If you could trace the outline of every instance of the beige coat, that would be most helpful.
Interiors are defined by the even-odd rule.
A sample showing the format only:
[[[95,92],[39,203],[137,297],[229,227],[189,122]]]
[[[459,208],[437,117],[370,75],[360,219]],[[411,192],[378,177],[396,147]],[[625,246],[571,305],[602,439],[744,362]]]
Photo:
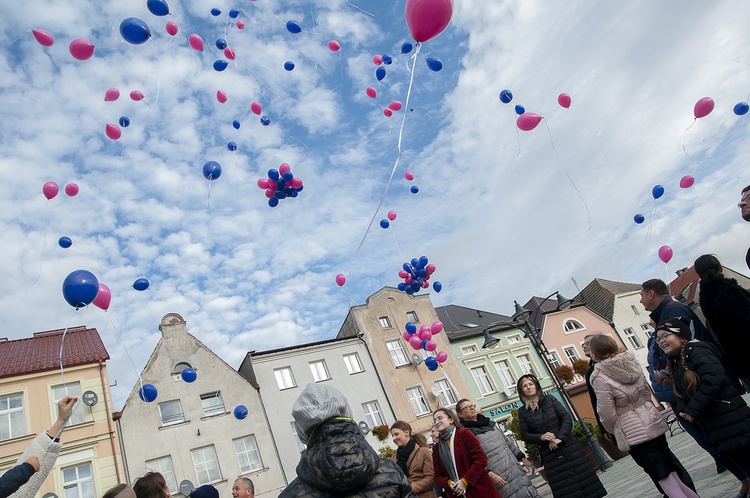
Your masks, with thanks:
[[[29,481],[18,489],[15,493],[11,494],[9,498],[33,498],[41,487],[54,465],[62,447],[61,443],[52,441],[46,433],[42,432],[32,441],[30,445],[17,461],[17,465],[25,461],[32,456],[36,456],[39,460],[40,464],[40,470],[33,474]]]
[[[435,486],[433,462],[433,457],[431,452],[428,448],[417,445],[410,455],[407,461],[408,477],[409,482],[415,494],[420,498],[437,498],[434,488]],[[396,461],[395,454],[390,460]]]

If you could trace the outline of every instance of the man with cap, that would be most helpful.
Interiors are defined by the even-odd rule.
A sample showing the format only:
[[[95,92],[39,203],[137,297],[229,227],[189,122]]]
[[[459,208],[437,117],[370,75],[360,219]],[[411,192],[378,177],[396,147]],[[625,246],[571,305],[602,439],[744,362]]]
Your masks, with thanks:
[[[381,458],[367,442],[352,418],[352,411],[344,395],[332,386],[317,384],[308,384],[293,405],[292,412],[299,438],[307,444],[296,470],[297,476],[281,494],[279,498],[336,497],[345,498],[415,498],[407,478],[395,462]]]
[[[236,479],[233,485],[232,490],[232,498],[254,498],[254,485],[252,480],[245,477],[241,477]]]

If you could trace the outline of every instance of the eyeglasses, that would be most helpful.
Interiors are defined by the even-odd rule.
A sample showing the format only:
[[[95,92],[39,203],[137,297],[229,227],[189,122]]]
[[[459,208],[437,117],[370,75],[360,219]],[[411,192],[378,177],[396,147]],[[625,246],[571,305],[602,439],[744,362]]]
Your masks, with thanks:
[[[750,204],[750,195],[746,195],[742,197],[738,204],[738,207],[742,207],[742,204]]]
[[[472,404],[468,405],[465,405],[457,411],[461,412],[465,410],[466,409],[472,409],[472,410],[476,408],[476,404]]]
[[[669,331],[665,331],[665,333],[661,335],[657,335],[654,339],[658,342],[656,343],[663,343],[669,336],[673,334],[673,332]]]

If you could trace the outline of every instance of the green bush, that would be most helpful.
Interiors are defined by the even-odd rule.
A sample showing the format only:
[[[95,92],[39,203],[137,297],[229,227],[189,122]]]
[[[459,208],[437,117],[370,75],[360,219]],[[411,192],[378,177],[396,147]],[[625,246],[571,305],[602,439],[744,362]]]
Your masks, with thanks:
[[[389,459],[396,454],[396,450],[387,445],[383,447],[381,447],[378,451],[378,453],[381,458]]]
[[[583,359],[578,359],[573,362],[573,369],[576,373],[580,375],[585,376],[590,366],[588,361]]]
[[[522,441],[520,430],[520,426],[518,416],[518,410],[511,410],[511,420],[508,424],[508,428],[515,436],[518,441]],[[535,444],[529,443],[525,443],[527,456],[528,459],[533,462],[540,462],[538,448]]]
[[[588,442],[587,438],[580,424],[576,424],[573,428],[571,432],[572,436],[576,438],[577,441],[584,444]],[[601,436],[601,432],[598,426],[596,426],[585,420],[584,422],[589,430],[597,439]]]

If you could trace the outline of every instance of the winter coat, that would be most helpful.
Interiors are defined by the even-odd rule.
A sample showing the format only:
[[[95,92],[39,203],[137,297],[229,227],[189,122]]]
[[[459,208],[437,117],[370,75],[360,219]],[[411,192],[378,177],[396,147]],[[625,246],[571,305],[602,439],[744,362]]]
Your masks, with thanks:
[[[488,469],[503,478],[507,483],[499,489],[503,498],[538,498],[539,495],[523,468],[518,461],[525,457],[524,453],[519,449],[515,442],[508,439],[506,435],[495,426],[487,429],[480,427],[465,427],[476,436],[488,458]]]
[[[501,498],[487,472],[487,457],[476,437],[467,428],[456,428],[450,441],[455,455],[455,461],[458,477],[465,479],[468,483],[466,498]],[[440,443],[433,445],[432,452],[436,483],[445,490],[449,498],[456,498],[448,483],[449,475],[443,464],[438,448],[438,444],[443,444],[442,440]]]
[[[6,471],[0,478],[0,498],[6,498],[17,490],[21,486],[26,483],[35,472],[34,467],[30,464],[25,462]]]
[[[720,278],[712,280],[701,280],[699,290],[699,301],[701,310],[723,349],[723,358],[733,374],[742,378],[750,378],[750,364],[747,360],[747,352],[750,348],[750,292],[739,285],[735,279]]]
[[[350,420],[332,419],[320,424],[312,434],[306,450],[302,453],[300,461],[296,469],[297,476],[278,497],[281,498],[301,497],[341,498],[399,498],[404,497],[415,498],[408,480],[397,464],[387,459],[380,458],[364,438],[358,426]]]
[[[691,341],[685,345],[685,360],[688,369],[696,373],[700,379],[696,392],[690,392],[687,387],[686,371],[678,351],[675,355],[670,357],[670,363],[673,375],[674,388],[677,395],[677,413],[686,413],[696,419],[707,438],[720,454],[742,448],[750,448],[750,408],[730,383],[719,358],[719,352],[715,345],[696,341]]]
[[[406,465],[408,479],[414,493],[420,498],[436,498],[433,461],[431,451],[427,448],[416,445],[414,449],[409,456]],[[397,457],[395,455],[390,459],[395,462]]]
[[[651,383],[651,386],[658,401],[669,403],[674,403],[676,399],[671,384],[663,384],[656,381],[656,371],[666,369],[668,359],[659,346],[654,337],[650,337],[648,341],[648,351],[647,355],[648,371]]]
[[[690,319],[691,327],[694,335],[693,339],[715,343],[717,342],[694,311],[689,307],[683,303],[673,300],[670,296],[666,296],[662,301],[650,314],[650,317],[658,327],[670,319],[680,317],[686,317]]]
[[[615,434],[618,440],[622,437],[632,446],[654,439],[664,434],[668,429],[666,422],[651,401],[651,392],[641,369],[641,365],[629,350],[596,364],[591,377],[591,382],[597,396],[597,411],[607,432]]]
[[[61,442],[53,442],[46,432],[42,432],[33,440],[29,446],[17,461],[17,465],[23,463],[32,456],[36,456],[39,460],[40,464],[40,469],[23,485],[14,493],[10,496],[13,498],[33,498],[41,487],[54,465],[62,447]]]
[[[538,409],[532,411],[523,406],[518,411],[521,436],[524,441],[538,446],[552,492],[556,498],[597,498],[608,495],[577,441],[571,434],[572,424],[571,416],[558,400],[551,395],[540,398]],[[549,448],[548,442],[542,441],[541,436],[547,432],[551,432],[563,442],[554,451]]]

